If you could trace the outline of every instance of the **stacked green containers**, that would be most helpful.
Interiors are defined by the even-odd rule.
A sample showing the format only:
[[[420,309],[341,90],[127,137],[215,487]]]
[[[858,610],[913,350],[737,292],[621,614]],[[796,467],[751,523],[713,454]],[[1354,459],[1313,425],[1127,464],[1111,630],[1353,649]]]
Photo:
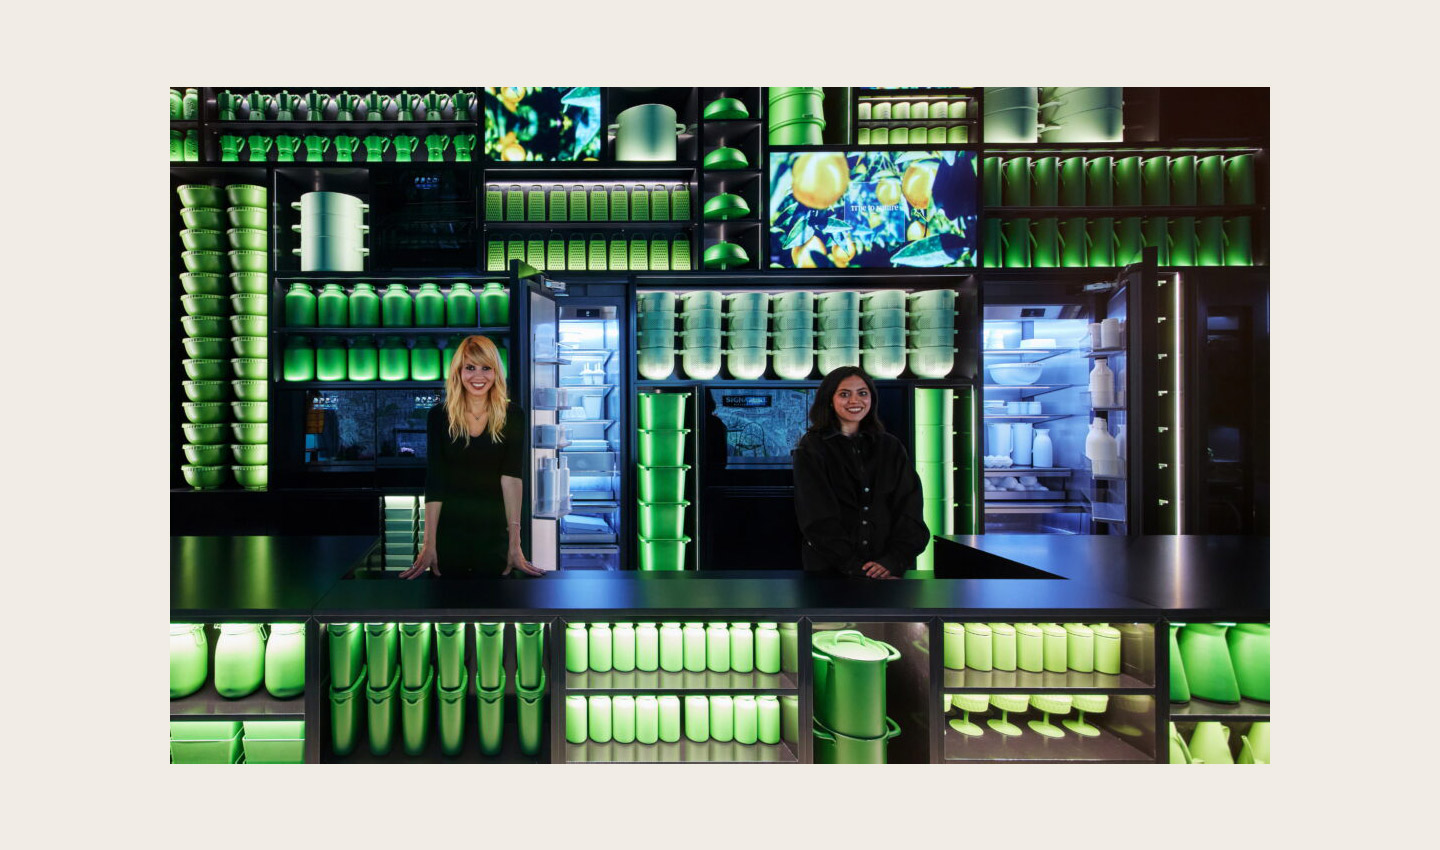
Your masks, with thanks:
[[[861,323],[864,342],[861,365],[872,378],[894,379],[900,376],[906,366],[906,293],[901,290],[882,290],[864,294],[861,300]]]
[[[774,295],[770,298],[774,330],[775,346],[773,352],[773,369],[780,378],[792,380],[803,380],[809,378],[814,366],[815,344],[816,334],[813,328],[815,295],[808,291],[792,291]]]
[[[639,508],[639,568],[643,570],[683,571],[685,564],[685,548],[690,539],[685,534],[689,502],[684,500],[686,470],[686,410],[690,393],[656,393],[639,394],[639,475],[642,487]]]
[[[544,623],[516,623],[516,673],[517,723],[521,754],[529,756],[537,755],[540,751],[543,738],[544,714],[544,696],[547,690],[547,681],[544,666]]]
[[[731,377],[744,380],[754,380],[762,377],[765,373],[768,348],[768,319],[770,294],[762,292],[730,293],[725,299],[728,328],[726,344],[726,366]]]
[[[944,668],[952,670],[1048,672],[1063,673],[1070,671],[1118,676],[1122,668],[1122,630],[1105,623],[1092,624],[1070,623],[945,623],[944,628]],[[1137,642],[1147,638],[1131,627],[1130,636]]]
[[[899,650],[887,643],[870,638],[855,630],[819,631],[813,639],[814,730],[816,763],[887,763],[888,740],[900,734],[899,726],[886,715],[886,677],[888,664],[900,658]]]
[[[955,291],[950,289],[939,289],[913,293],[907,297],[907,321],[910,345],[908,360],[910,371],[919,378],[938,379],[947,377],[954,366],[956,327]]]
[[[708,380],[718,376],[721,365],[721,354],[722,294],[715,290],[703,290],[683,293],[679,297],[682,307],[682,368],[688,378],[695,380]]]
[[[825,126],[823,89],[818,87],[768,87],[768,140],[770,145],[821,145]]]
[[[860,345],[860,293],[852,291],[823,292],[817,297],[818,319],[818,367],[822,375],[842,366],[861,366]]]
[[[923,517],[933,538],[917,559],[917,570],[933,570],[934,535],[954,533],[955,496],[954,491],[954,390],[917,387],[914,391],[914,459],[923,491]]]
[[[675,352],[675,321],[677,296],[672,292],[642,292],[637,295],[637,368],[642,378],[649,380],[665,380],[673,375]]]
[[[482,754],[488,757],[498,755],[501,749],[504,720],[504,702],[506,678],[503,664],[504,660],[505,627],[503,623],[474,623],[476,642],[476,668],[475,683],[480,746]]]

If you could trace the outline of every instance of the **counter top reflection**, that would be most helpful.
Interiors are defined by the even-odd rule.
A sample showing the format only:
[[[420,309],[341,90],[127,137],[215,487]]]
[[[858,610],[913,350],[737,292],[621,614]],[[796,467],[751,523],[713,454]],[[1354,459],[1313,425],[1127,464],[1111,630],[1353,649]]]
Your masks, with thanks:
[[[362,559],[376,541],[371,536],[185,536],[171,538],[170,584],[172,620],[240,614],[308,616],[321,596]]]

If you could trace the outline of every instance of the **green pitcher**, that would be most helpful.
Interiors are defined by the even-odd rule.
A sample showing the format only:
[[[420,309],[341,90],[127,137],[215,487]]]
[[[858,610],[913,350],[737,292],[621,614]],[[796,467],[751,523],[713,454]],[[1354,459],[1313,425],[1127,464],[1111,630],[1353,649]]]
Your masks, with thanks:
[[[324,160],[325,153],[331,143],[329,138],[323,136],[313,135],[308,135],[304,137],[304,143],[306,150],[306,160],[309,162],[320,162]]]
[[[353,162],[355,151],[359,148],[361,140],[354,136],[343,134],[335,136],[333,140],[337,162]]]
[[[443,121],[443,111],[449,100],[449,95],[441,94],[432,90],[424,96],[425,116],[425,121]]]
[[[221,157],[221,162],[235,162],[239,161],[239,155],[241,150],[245,145],[244,137],[232,135],[224,135],[220,137]]]
[[[395,152],[395,162],[408,162],[412,161],[412,154],[419,146],[420,140],[417,136],[403,135],[393,137],[393,144]]]
[[[454,141],[455,161],[460,162],[468,162],[472,161],[472,153],[477,139],[475,134],[462,134],[454,136]]]
[[[256,90],[245,98],[248,106],[247,115],[248,120],[266,120],[268,109],[274,98]]]
[[[402,91],[399,95],[395,96],[394,101],[397,106],[397,120],[404,121],[413,121],[415,117],[415,111],[420,104],[422,97],[418,94],[412,94],[407,91]]]
[[[360,96],[343,91],[334,98],[337,109],[336,120],[343,121],[354,121],[354,115],[360,104]]]
[[[366,109],[365,121],[381,121],[390,102],[390,98],[373,91],[364,97],[364,101]]]
[[[390,146],[390,140],[384,136],[372,136],[364,137],[363,143],[367,151],[366,158],[366,162],[378,162],[383,160],[384,153]]]
[[[323,121],[330,99],[329,95],[321,93],[317,90],[312,90],[306,97],[306,121]]]
[[[299,96],[291,93],[287,90],[283,90],[275,95],[275,101],[277,108],[276,121],[293,121],[295,111],[300,101]]]
[[[294,162],[296,153],[301,143],[301,137],[286,134],[275,137],[274,141],[277,152],[277,162]]]
[[[268,155],[274,143],[273,139],[264,136],[254,135],[250,135],[247,140],[247,144],[250,152],[250,161],[259,162],[266,162],[268,159]]]
[[[444,161],[444,153],[450,142],[450,137],[446,135],[430,134],[423,139],[427,148],[427,161]]]

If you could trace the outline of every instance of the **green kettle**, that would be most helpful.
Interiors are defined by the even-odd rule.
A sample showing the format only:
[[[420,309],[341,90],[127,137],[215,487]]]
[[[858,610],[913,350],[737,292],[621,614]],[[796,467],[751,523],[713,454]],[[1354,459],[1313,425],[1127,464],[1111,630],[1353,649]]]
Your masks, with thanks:
[[[1192,764],[1191,754],[1182,736],[1174,722],[1170,722],[1169,736],[1169,764]]]
[[[1202,721],[1197,723],[1189,744],[1189,750],[1192,757],[1192,763],[1217,764],[1234,764],[1234,759],[1230,751],[1231,728],[1218,721]]]

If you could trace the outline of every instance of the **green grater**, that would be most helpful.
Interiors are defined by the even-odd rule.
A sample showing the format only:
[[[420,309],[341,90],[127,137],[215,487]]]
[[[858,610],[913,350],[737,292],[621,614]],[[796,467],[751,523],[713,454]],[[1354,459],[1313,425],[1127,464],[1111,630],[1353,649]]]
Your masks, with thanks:
[[[612,189],[610,195],[610,221],[629,221],[629,196],[625,186],[616,184]]]
[[[630,271],[643,271],[648,270],[648,257],[647,240],[642,237],[632,239],[629,248]]]
[[[630,216],[632,221],[650,221],[649,196],[649,191],[647,187],[641,186],[635,186],[631,192],[630,201]]]
[[[512,185],[507,192],[504,221],[524,221],[524,196],[520,185]]]
[[[608,190],[602,186],[594,186],[590,191],[590,215],[592,221],[606,221],[609,216],[609,201]]]
[[[526,241],[526,263],[537,270],[545,270],[545,262],[544,240],[540,239],[530,239]]]
[[[559,239],[552,239],[547,241],[546,246],[546,264],[545,268],[548,270],[565,270],[565,244],[563,240]]]
[[[570,191],[569,196],[569,212],[571,221],[588,221],[588,214],[587,193],[583,185],[574,185]]]
[[[525,261],[525,257],[524,242],[520,240],[509,240],[506,244],[506,264],[513,260]]]
[[[602,234],[593,234],[588,245],[588,259],[587,266],[589,270],[607,270],[606,240]]]
[[[691,246],[690,241],[684,237],[677,237],[672,243],[672,270],[691,270],[690,252]]]
[[[487,221],[502,221],[504,212],[504,194],[500,187],[491,185],[486,188],[486,200],[485,213]]]
[[[650,271],[666,271],[670,270],[669,255],[669,243],[664,235],[658,234],[650,241]]]
[[[671,219],[669,190],[664,185],[656,185],[651,193],[651,219],[657,221],[667,221]]]
[[[555,186],[550,189],[549,196],[549,202],[548,221],[566,221],[568,216],[567,190],[562,186]]]
[[[526,221],[545,221],[545,195],[543,187],[534,184],[529,191],[527,197]]]
[[[627,244],[625,240],[617,237],[610,240],[609,257],[609,266],[611,270],[622,271],[628,270],[627,257]]]
[[[587,247],[584,238],[574,238],[567,241],[567,261],[566,266],[568,270],[585,270]]]
[[[487,241],[487,271],[502,271],[506,269],[505,244],[501,241],[497,240]]]
[[[690,196],[690,191],[687,185],[677,184],[671,191],[671,219],[679,221],[691,219]]]

